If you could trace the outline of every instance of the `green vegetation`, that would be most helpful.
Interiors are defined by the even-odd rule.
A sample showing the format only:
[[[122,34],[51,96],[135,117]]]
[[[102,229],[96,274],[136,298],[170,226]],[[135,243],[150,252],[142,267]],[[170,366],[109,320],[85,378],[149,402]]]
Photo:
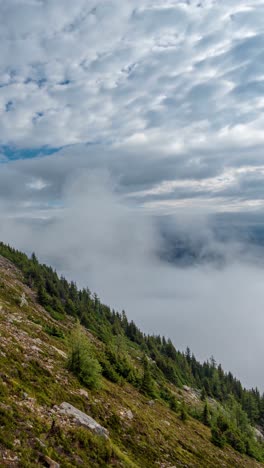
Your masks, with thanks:
[[[202,415],[202,420],[203,424],[207,425],[205,426],[210,426],[210,414],[208,404],[206,400],[203,410]]]
[[[145,356],[143,363],[143,375],[141,384],[140,389],[144,394],[149,396],[151,397],[155,397],[156,395],[154,387],[154,383],[151,375],[149,363],[146,357]]]
[[[264,445],[256,439],[252,426],[257,425],[264,429],[264,398],[257,389],[246,390],[231,373],[225,373],[213,358],[203,364],[199,363],[188,348],[185,353],[176,350],[172,342],[164,337],[144,335],[133,322],[129,322],[124,311],[120,313],[101,303],[97,295],[86,289],[78,289],[76,284],[61,277],[50,267],[40,264],[34,254],[30,258],[0,242],[0,255],[8,259],[20,269],[21,276],[13,281],[0,280],[0,298],[9,312],[14,314],[12,325],[21,329],[22,334],[15,343],[14,328],[8,342],[8,357],[5,348],[0,356],[1,371],[0,376],[0,449],[15,450],[26,467],[33,466],[38,443],[34,445],[28,438],[29,430],[24,430],[23,448],[16,448],[15,428],[25,421],[24,404],[18,407],[13,402],[27,393],[34,404],[49,408],[65,400],[88,412],[110,430],[112,440],[104,446],[101,439],[89,432],[71,427],[64,434],[59,424],[54,425],[46,414],[43,418],[36,413],[34,421],[28,413],[25,417],[34,428],[34,438],[47,437],[44,453],[65,466],[78,466],[78,456],[86,466],[155,466],[156,459],[162,460],[163,443],[173,463],[193,464],[197,466],[215,466],[209,457],[223,457],[227,466],[254,466],[253,459],[264,461]],[[132,422],[125,422],[116,401],[122,396],[124,404],[136,414],[140,410],[141,420],[136,416]],[[80,384],[88,388],[96,403],[84,401],[77,393]],[[21,309],[20,300],[23,290],[23,281],[32,290],[32,297]],[[237,456],[252,457],[249,463],[243,458],[243,464],[228,464],[229,457],[234,460],[231,449],[235,449]],[[33,340],[30,347],[25,350],[23,340],[28,335]],[[196,396],[189,397],[185,385],[196,390]],[[45,310],[36,308],[35,297]],[[200,453],[199,437],[205,441]],[[28,356],[24,361],[20,360],[24,352]],[[215,452],[221,448],[228,452]],[[26,445],[30,447],[27,452],[23,449]],[[197,440],[194,431],[200,434]],[[19,318],[23,310],[24,319]],[[54,352],[58,356],[54,362]],[[197,449],[192,448],[197,442]]]
[[[70,353],[68,359],[67,365],[68,369],[74,373],[79,379],[81,383],[85,384],[88,388],[99,388],[100,386],[101,367],[98,361],[92,355],[91,347],[78,321],[71,333],[70,340]]]

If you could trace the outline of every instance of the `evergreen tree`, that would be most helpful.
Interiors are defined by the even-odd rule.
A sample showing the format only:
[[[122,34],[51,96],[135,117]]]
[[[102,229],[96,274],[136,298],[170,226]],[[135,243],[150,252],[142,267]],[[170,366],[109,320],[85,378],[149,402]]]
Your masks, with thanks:
[[[184,423],[187,420],[188,416],[186,405],[184,401],[183,402],[181,406],[180,413],[180,418]]]
[[[68,369],[74,373],[80,380],[80,381],[86,385],[90,388],[98,388],[100,384],[101,367],[98,361],[92,355],[91,348],[87,339],[79,323],[79,321],[71,333],[70,346],[70,353],[68,357],[68,361],[67,365]]]
[[[204,386],[201,393],[201,400],[204,401],[206,400],[206,392]]]
[[[210,414],[207,401],[206,401],[203,409],[202,416],[202,420],[203,424],[207,425],[205,426],[210,426]]]
[[[153,380],[151,376],[149,363],[146,357],[145,355],[143,363],[143,375],[141,385],[141,392],[152,397],[155,397],[154,384]]]

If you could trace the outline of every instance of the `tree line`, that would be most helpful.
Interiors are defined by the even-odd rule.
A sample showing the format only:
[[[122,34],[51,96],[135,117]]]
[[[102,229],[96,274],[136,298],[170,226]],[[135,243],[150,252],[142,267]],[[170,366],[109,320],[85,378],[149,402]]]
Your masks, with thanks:
[[[213,398],[220,402],[225,402],[231,396],[241,407],[246,414],[251,424],[256,424],[264,429],[264,394],[260,394],[258,388],[245,389],[239,380],[235,378],[231,372],[225,372],[220,365],[216,363],[213,357],[201,364],[188,347],[185,353],[177,350],[171,340],[159,335],[149,335],[142,332],[133,321],[129,321],[125,311],[119,312],[102,303],[97,295],[92,293],[88,288],[79,289],[73,281],[69,282],[63,276],[59,276],[55,270],[49,266],[40,263],[34,253],[31,257],[0,242],[0,254],[10,260],[22,271],[26,284],[36,291],[39,303],[57,320],[63,319],[64,315],[69,315],[79,320],[82,325],[93,332],[106,346],[106,354],[100,363],[104,375],[111,380],[118,381],[120,376],[136,386],[140,385],[139,379],[136,373],[125,356],[118,356],[118,352],[114,352],[110,345],[113,338],[122,336],[139,347],[148,361],[144,361],[145,376],[144,387],[150,389],[150,371],[154,380],[158,381],[164,379],[180,387],[187,385],[201,390],[202,398]],[[152,362],[156,365],[148,365]]]

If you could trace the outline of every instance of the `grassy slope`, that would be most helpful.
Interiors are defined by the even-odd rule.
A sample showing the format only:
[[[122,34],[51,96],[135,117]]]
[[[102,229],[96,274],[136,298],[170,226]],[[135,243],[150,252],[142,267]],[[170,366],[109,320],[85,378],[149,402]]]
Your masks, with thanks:
[[[65,368],[67,349],[67,336],[72,326],[72,321],[68,318],[58,324],[36,302],[33,292],[24,285],[20,274],[10,262],[0,257],[0,466],[29,467],[48,466],[44,456],[49,456],[63,467],[83,466],[88,467],[118,466],[127,467],[219,467],[251,467],[264,466],[251,459],[240,455],[229,448],[219,449],[210,442],[210,430],[197,421],[191,418],[184,422],[161,402],[156,401],[154,405],[150,406],[147,399],[128,383],[122,386],[103,380],[102,388],[98,391],[88,390],[88,395],[83,392],[79,382]],[[87,413],[108,429],[110,433],[110,440],[106,441],[84,429],[76,427],[73,422],[58,415],[52,407],[66,401]],[[54,323],[64,331],[65,339],[56,338],[45,332],[45,327]],[[19,298],[24,290],[29,305],[21,307]],[[178,399],[185,398],[185,394],[174,388]],[[133,419],[128,418],[127,409],[132,411]],[[89,339],[95,343],[94,338],[88,334]]]

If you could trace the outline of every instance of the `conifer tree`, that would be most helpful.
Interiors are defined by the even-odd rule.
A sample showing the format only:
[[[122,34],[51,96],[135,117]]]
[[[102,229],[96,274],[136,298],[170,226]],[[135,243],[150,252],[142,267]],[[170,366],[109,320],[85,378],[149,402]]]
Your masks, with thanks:
[[[181,407],[180,414],[180,418],[184,423],[187,420],[188,416],[188,415],[185,402],[183,402]]]
[[[203,424],[207,425],[205,426],[210,426],[210,414],[207,401],[205,401],[205,402],[202,414],[202,420]]]
[[[90,346],[88,341],[81,327],[79,321],[72,332],[71,336],[70,345],[71,345],[69,354],[68,359],[67,368],[71,371],[86,385],[91,388],[98,388],[100,384],[101,367],[98,361],[92,355]]]
[[[141,392],[152,397],[154,397],[155,396],[154,385],[153,379],[152,379],[150,371],[149,363],[146,357],[145,356],[143,363],[143,368],[144,368],[142,380],[141,385]]]

